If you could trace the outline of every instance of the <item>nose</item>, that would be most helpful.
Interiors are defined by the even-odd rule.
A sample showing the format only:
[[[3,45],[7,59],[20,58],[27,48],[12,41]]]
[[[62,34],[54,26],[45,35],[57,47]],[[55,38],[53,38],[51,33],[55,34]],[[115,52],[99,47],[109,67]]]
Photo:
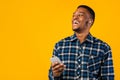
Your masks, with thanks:
[[[78,19],[78,15],[73,15],[73,19]]]

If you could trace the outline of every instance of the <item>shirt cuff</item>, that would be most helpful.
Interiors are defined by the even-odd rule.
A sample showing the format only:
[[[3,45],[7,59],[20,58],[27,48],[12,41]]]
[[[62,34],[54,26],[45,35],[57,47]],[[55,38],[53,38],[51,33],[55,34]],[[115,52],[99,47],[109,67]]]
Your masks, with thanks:
[[[54,80],[60,80],[60,77],[54,77]]]

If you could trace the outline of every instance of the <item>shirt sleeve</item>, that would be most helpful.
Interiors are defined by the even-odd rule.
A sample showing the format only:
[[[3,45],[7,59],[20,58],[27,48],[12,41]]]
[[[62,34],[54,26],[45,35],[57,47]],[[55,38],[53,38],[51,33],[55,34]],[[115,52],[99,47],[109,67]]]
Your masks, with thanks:
[[[49,72],[49,76],[48,74],[49,80],[61,80],[60,77],[53,77],[52,70],[50,66]],[[53,51],[53,55],[57,56],[58,54],[57,46],[59,45],[56,44]]]
[[[51,68],[50,67],[49,74],[49,80],[61,80],[61,78],[59,77],[53,77]]]
[[[112,54],[111,50],[109,50],[104,54],[103,59],[103,60],[101,68],[101,76],[102,80],[114,80],[114,70],[113,65]]]
[[[49,70],[49,76],[48,74],[49,80],[54,80],[53,77],[51,67]]]

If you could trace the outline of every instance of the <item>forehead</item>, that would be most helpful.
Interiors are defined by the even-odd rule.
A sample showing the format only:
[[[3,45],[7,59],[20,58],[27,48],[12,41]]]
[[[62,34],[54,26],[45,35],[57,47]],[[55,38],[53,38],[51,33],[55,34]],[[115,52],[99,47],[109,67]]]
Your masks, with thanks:
[[[89,11],[87,9],[80,7],[81,8],[77,8],[74,13],[80,13],[89,14],[90,15]]]

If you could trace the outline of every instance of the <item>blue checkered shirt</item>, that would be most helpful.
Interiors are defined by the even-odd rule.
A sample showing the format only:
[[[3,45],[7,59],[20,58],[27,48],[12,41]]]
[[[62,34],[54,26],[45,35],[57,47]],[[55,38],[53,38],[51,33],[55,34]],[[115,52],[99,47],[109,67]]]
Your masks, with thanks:
[[[76,36],[76,34],[75,34],[71,36],[64,39],[63,39],[57,43],[56,44],[54,49],[53,54],[54,55],[60,58],[60,60],[67,66],[61,75],[61,76],[55,78],[53,77],[51,68],[50,67],[49,74],[49,80],[114,80],[114,71],[113,66],[112,55],[110,47],[108,44],[94,37],[90,34],[87,37],[85,41],[81,44],[80,43],[80,42]]]

